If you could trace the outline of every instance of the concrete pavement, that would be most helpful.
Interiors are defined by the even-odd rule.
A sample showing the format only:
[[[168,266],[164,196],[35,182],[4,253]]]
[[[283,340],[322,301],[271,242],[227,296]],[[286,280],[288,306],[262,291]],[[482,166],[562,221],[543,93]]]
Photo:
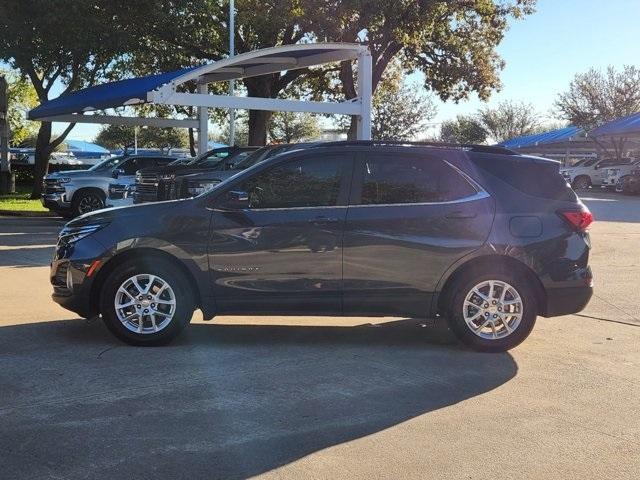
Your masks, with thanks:
[[[100,322],[81,321],[49,300],[48,265],[59,222],[43,219],[0,218],[0,478],[249,478],[450,478],[495,479],[640,478],[640,199],[598,193],[584,195],[597,220],[592,232],[596,296],[584,313],[553,319],[540,318],[529,340],[507,354],[483,355],[465,350],[456,344],[446,328],[427,326],[416,320],[355,318],[279,318],[222,317],[205,324],[198,316],[180,340],[165,348],[133,348],[117,342]]]

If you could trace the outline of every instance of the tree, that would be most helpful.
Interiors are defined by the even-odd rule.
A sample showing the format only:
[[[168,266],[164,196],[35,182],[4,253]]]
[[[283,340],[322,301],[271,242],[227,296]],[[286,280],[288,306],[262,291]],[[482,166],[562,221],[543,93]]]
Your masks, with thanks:
[[[427,122],[435,116],[436,108],[433,102],[422,92],[419,86],[409,85],[404,82],[401,69],[395,69],[383,78],[373,98],[372,105],[372,138],[378,140],[414,140],[418,135],[423,134]]]
[[[26,111],[37,106],[37,96],[35,90],[28,80],[17,75],[14,71],[0,70],[0,76],[5,76],[8,83],[8,118],[10,130],[10,144],[14,146],[18,146],[30,136],[35,135],[37,128],[37,124],[26,119]]]
[[[312,139],[319,136],[320,132],[320,127],[317,118],[313,115],[309,113],[285,112],[275,112],[270,120],[269,127],[269,135],[272,141],[279,143],[292,143],[307,139]]]
[[[539,132],[541,127],[540,117],[531,104],[527,104],[523,102],[503,101],[494,108],[487,107],[478,111],[476,118],[488,136],[498,144],[511,138],[527,135]]]
[[[576,126],[588,131],[593,129],[602,124],[640,111],[640,68],[633,66],[624,66],[620,72],[611,66],[604,72],[592,69],[585,73],[577,74],[571,82],[568,91],[560,94],[557,99],[555,105],[561,116]],[[618,158],[624,157],[626,138],[608,139],[592,137],[602,150],[611,152]]]
[[[494,50],[504,36],[509,18],[520,18],[533,12],[535,0],[515,0],[511,1],[493,0],[445,1],[385,0],[345,0],[338,2],[308,0],[301,3],[308,8],[307,15],[310,26],[317,38],[338,41],[367,43],[372,53],[372,84],[375,91],[388,65],[396,58],[400,59],[405,71],[419,70],[425,74],[424,87],[437,93],[442,100],[460,100],[468,98],[470,92],[476,92],[481,99],[487,99],[500,85],[498,74],[505,64]],[[355,85],[357,73],[350,62],[343,62],[340,70],[341,88],[346,99],[357,97]],[[350,132],[351,138],[355,134],[356,122],[352,116]]]
[[[188,141],[185,129],[149,127],[138,128],[138,146],[142,148],[183,148],[187,146]],[[110,125],[102,128],[95,140],[96,143],[110,149],[120,149],[127,150],[134,146],[135,140],[135,127],[131,126],[114,125]]]
[[[486,140],[487,134],[478,119],[472,116],[457,115],[456,119],[443,122],[441,126],[440,141],[451,143],[472,144],[483,144]]]
[[[3,0],[0,5],[0,58],[29,80],[36,92],[39,102],[46,102],[53,86],[57,84],[62,85],[62,95],[93,84],[108,76],[114,67],[114,60],[131,49],[132,39],[124,31],[114,36],[113,25],[120,23],[119,12],[111,7],[116,3],[109,0]],[[51,122],[41,122],[38,131],[35,155],[35,179],[31,198],[38,198],[41,192],[41,179],[47,172],[50,153],[62,143],[74,125],[70,124],[57,138],[53,139]]]

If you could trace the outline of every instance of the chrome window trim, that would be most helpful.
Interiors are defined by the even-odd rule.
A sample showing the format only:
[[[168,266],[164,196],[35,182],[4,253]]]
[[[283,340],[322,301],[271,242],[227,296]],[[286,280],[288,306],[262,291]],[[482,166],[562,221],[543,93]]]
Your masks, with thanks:
[[[491,196],[484,190],[472,195],[458,199],[448,201],[434,202],[426,202],[404,203],[380,204],[361,204],[349,205],[349,208],[358,208],[381,207],[411,206],[422,206],[445,205],[464,203],[487,198]]]

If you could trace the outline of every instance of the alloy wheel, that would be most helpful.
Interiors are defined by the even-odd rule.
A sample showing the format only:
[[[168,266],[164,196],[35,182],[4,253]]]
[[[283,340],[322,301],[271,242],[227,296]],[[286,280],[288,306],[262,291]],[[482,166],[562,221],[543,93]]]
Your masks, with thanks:
[[[523,311],[523,301],[517,290],[508,283],[497,280],[487,280],[479,283],[472,288],[466,296],[463,305],[463,317],[468,328],[476,335],[484,339],[493,340],[506,337],[513,333],[518,327],[522,319]]]
[[[78,211],[82,214],[97,210],[98,210],[104,207],[104,204],[101,198],[96,195],[87,195],[82,198],[78,204]]]
[[[176,311],[176,296],[170,284],[165,280],[158,276],[150,274],[137,274],[124,281],[117,290],[114,303],[117,318],[129,330],[138,334],[151,334],[159,332],[169,325]]]

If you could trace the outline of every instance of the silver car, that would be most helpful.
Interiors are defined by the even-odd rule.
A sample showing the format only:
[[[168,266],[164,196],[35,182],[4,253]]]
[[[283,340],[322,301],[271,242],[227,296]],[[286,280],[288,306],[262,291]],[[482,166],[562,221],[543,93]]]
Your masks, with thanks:
[[[106,207],[109,193],[109,186],[116,178],[119,183],[131,183],[134,178],[136,171],[143,168],[164,166],[177,159],[176,157],[162,156],[121,156],[108,159],[86,170],[75,170],[55,172],[44,177],[41,199],[43,206],[64,216],[75,216],[101,209]]]

